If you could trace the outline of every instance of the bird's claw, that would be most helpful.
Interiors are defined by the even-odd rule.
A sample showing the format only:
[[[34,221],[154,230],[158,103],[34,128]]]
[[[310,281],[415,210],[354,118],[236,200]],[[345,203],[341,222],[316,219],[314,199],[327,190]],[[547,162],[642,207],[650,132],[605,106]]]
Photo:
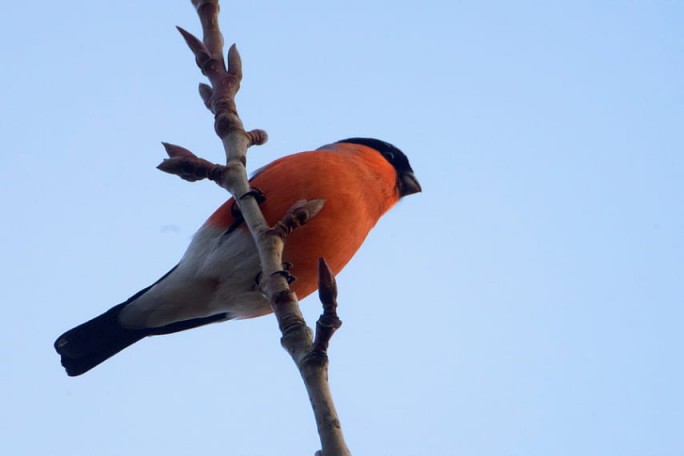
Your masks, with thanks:
[[[255,187],[250,187],[250,190],[241,195],[238,199],[241,200],[251,196],[254,197],[258,204],[259,204],[263,203],[266,199],[265,195],[259,188]]]
[[[265,194],[259,188],[255,187],[250,187],[250,190],[246,192],[237,198],[237,200],[242,200],[252,195],[260,206],[266,199]],[[235,220],[242,220],[242,215],[239,207],[237,201],[233,201],[230,210],[231,210],[231,214]]]
[[[281,275],[286,278],[288,284],[292,284],[297,278],[289,272],[293,265],[288,262],[283,262],[283,269],[275,272],[270,275],[274,276],[277,275]],[[261,286],[261,280],[264,274],[260,271],[255,277],[254,281],[256,289]]]
[[[284,269],[283,270],[275,271],[272,275],[272,276],[279,275],[284,276],[287,281],[288,285],[293,283],[296,279],[292,274],[290,274],[288,270]]]

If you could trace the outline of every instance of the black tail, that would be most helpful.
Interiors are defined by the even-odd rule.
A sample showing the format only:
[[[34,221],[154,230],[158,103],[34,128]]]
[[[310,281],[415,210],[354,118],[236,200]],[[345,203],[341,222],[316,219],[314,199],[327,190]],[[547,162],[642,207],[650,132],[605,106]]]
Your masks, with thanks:
[[[123,307],[132,302],[168,276],[175,270],[177,265],[153,284],[141,290],[123,303],[112,308],[103,314],[64,333],[55,341],[54,346],[56,350],[61,356],[61,363],[69,376],[77,376],[83,374],[134,343],[153,333],[148,330],[133,330],[125,329],[119,322],[118,316]]]
[[[175,322],[161,327],[140,329],[133,330],[124,328],[119,321],[119,314],[123,308],[141,296],[172,273],[176,266],[156,282],[148,287],[141,290],[123,303],[112,308],[103,314],[64,333],[55,341],[54,346],[56,350],[61,356],[61,363],[69,376],[78,376],[88,371],[146,336],[168,334],[181,331],[216,322],[228,320],[230,316],[225,313]]]
[[[134,343],[147,336],[169,334],[220,321],[224,321],[230,318],[228,314],[224,313],[176,322],[161,327],[131,330],[125,328],[120,324],[118,316],[123,307],[142,294],[147,288],[127,301],[112,308],[103,314],[68,331],[59,337],[54,344],[55,349],[61,356],[61,363],[69,376],[78,376],[88,371]]]
[[[61,356],[61,363],[65,368],[69,376],[77,376],[86,372],[137,341],[150,334],[147,330],[130,330],[123,328],[119,322],[118,315],[121,310],[127,303],[123,303],[114,307],[101,315],[66,332],[57,339],[54,345],[55,349]]]

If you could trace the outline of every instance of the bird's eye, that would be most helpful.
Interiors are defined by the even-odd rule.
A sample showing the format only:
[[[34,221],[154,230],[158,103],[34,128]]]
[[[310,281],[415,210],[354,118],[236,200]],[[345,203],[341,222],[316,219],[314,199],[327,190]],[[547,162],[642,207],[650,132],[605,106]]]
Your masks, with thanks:
[[[393,161],[395,158],[395,154],[393,152],[389,151],[388,150],[385,154],[387,158],[391,161]]]

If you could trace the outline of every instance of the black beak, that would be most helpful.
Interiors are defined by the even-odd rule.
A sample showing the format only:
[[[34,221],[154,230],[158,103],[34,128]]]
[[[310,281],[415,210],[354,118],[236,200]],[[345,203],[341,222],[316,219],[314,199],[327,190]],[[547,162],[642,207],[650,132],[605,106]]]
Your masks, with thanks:
[[[399,179],[399,188],[401,197],[417,193],[423,191],[418,181],[415,176],[412,172],[406,172],[402,173]]]

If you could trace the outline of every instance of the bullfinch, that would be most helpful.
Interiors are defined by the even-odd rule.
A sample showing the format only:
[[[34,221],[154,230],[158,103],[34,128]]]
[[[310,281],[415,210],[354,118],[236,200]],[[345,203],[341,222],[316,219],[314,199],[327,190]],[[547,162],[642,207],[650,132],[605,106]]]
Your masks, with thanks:
[[[156,282],[101,315],[66,332],[57,339],[54,346],[69,377],[81,375],[132,344],[147,336],[168,334],[220,321],[258,317],[272,312],[269,302],[258,288],[259,260],[254,242],[231,198],[216,210],[198,230],[179,263]],[[318,258],[324,257],[333,273],[337,274],[351,259],[382,215],[404,196],[420,192],[421,188],[404,153],[389,143],[369,138],[349,138],[309,152],[303,152],[280,158],[255,173],[250,182],[251,186],[260,190],[264,198],[260,205],[268,224],[273,225],[299,200],[324,199],[324,207],[309,223],[297,229],[286,239],[283,258],[295,280],[290,287],[301,300],[316,290]]]

